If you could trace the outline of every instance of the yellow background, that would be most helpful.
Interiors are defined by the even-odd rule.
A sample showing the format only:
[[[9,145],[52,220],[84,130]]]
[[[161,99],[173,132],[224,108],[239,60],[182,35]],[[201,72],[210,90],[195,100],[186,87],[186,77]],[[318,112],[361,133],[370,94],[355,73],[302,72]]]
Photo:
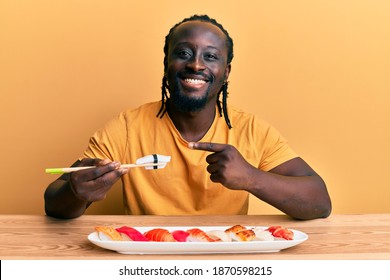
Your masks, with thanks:
[[[46,187],[57,176],[44,174],[44,168],[68,166],[73,163],[83,151],[91,134],[120,111],[150,101],[160,99],[163,68],[163,46],[165,35],[174,24],[189,15],[206,13],[220,21],[230,33],[235,42],[235,57],[232,64],[228,103],[257,114],[273,124],[289,141],[291,145],[326,181],[333,201],[334,213],[371,213],[390,212],[390,1],[383,0],[261,1],[148,1],[90,0],[86,1],[0,0],[0,153],[0,213],[43,213],[43,193]],[[104,202],[94,203],[88,213],[121,213],[122,208],[120,188],[117,184]],[[274,208],[252,199],[251,213],[278,213]]]

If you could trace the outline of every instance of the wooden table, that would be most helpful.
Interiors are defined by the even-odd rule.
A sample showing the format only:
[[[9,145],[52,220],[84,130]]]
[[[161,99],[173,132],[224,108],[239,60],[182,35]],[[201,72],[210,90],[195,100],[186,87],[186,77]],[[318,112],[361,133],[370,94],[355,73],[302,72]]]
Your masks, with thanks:
[[[43,260],[50,259],[65,260],[70,259],[74,260],[133,259],[143,260],[156,259],[250,259],[285,260],[291,259],[300,260],[355,260],[359,259],[366,260],[390,260],[390,214],[367,214],[365,215],[333,215],[326,219],[320,219],[308,221],[296,221],[282,215],[275,215],[263,216],[259,215],[237,216],[125,216],[85,215],[79,218],[70,220],[61,220],[39,215],[0,215],[0,260],[28,260],[32,259]],[[294,247],[274,253],[238,254],[167,255],[125,255],[98,247],[91,243],[87,239],[88,234],[94,231],[94,227],[98,225],[121,226],[119,225],[139,226],[229,226],[236,224],[266,226],[271,225],[281,225],[307,233],[310,239]]]

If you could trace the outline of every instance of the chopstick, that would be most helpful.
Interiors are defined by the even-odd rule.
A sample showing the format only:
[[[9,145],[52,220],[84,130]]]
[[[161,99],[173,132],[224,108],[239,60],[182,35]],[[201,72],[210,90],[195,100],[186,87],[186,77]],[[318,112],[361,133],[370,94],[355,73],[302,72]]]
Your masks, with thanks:
[[[59,174],[68,173],[81,170],[87,169],[96,168],[96,166],[82,166],[80,167],[76,167],[56,168],[49,168],[45,169],[45,172],[51,174]],[[167,163],[146,163],[144,164],[123,164],[119,167],[128,168],[141,167],[158,166],[162,166],[166,164]]]

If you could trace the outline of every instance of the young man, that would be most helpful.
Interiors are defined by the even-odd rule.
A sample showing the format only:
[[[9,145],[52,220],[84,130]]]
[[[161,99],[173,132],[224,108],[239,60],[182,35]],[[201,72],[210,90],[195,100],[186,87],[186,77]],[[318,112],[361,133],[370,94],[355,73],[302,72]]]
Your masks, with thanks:
[[[164,72],[161,101],[146,104],[136,109],[124,112],[94,134],[84,155],[74,166],[98,166],[94,168],[65,174],[48,186],[45,195],[45,210],[48,215],[63,218],[71,218],[81,216],[91,203],[103,199],[116,181],[121,179],[123,183],[125,209],[127,214],[191,215],[224,214],[247,214],[249,193],[296,219],[310,219],[326,217],[331,213],[331,203],[325,183],[313,169],[292,151],[283,138],[274,128],[255,116],[227,106],[227,84],[233,56],[233,42],[228,33],[219,23],[207,16],[192,16],[175,25],[166,37],[164,49]],[[128,169],[121,166],[121,162],[132,163],[146,155],[152,154],[170,155],[172,159],[165,168],[153,170],[141,168]]]

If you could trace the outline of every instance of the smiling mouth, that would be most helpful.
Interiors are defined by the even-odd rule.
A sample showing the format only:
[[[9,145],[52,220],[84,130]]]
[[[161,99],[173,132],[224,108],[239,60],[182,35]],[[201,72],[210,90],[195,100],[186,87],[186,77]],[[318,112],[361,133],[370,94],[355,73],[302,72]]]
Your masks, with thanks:
[[[206,81],[201,79],[185,78],[184,80],[187,84],[196,85],[202,85],[206,83]]]

